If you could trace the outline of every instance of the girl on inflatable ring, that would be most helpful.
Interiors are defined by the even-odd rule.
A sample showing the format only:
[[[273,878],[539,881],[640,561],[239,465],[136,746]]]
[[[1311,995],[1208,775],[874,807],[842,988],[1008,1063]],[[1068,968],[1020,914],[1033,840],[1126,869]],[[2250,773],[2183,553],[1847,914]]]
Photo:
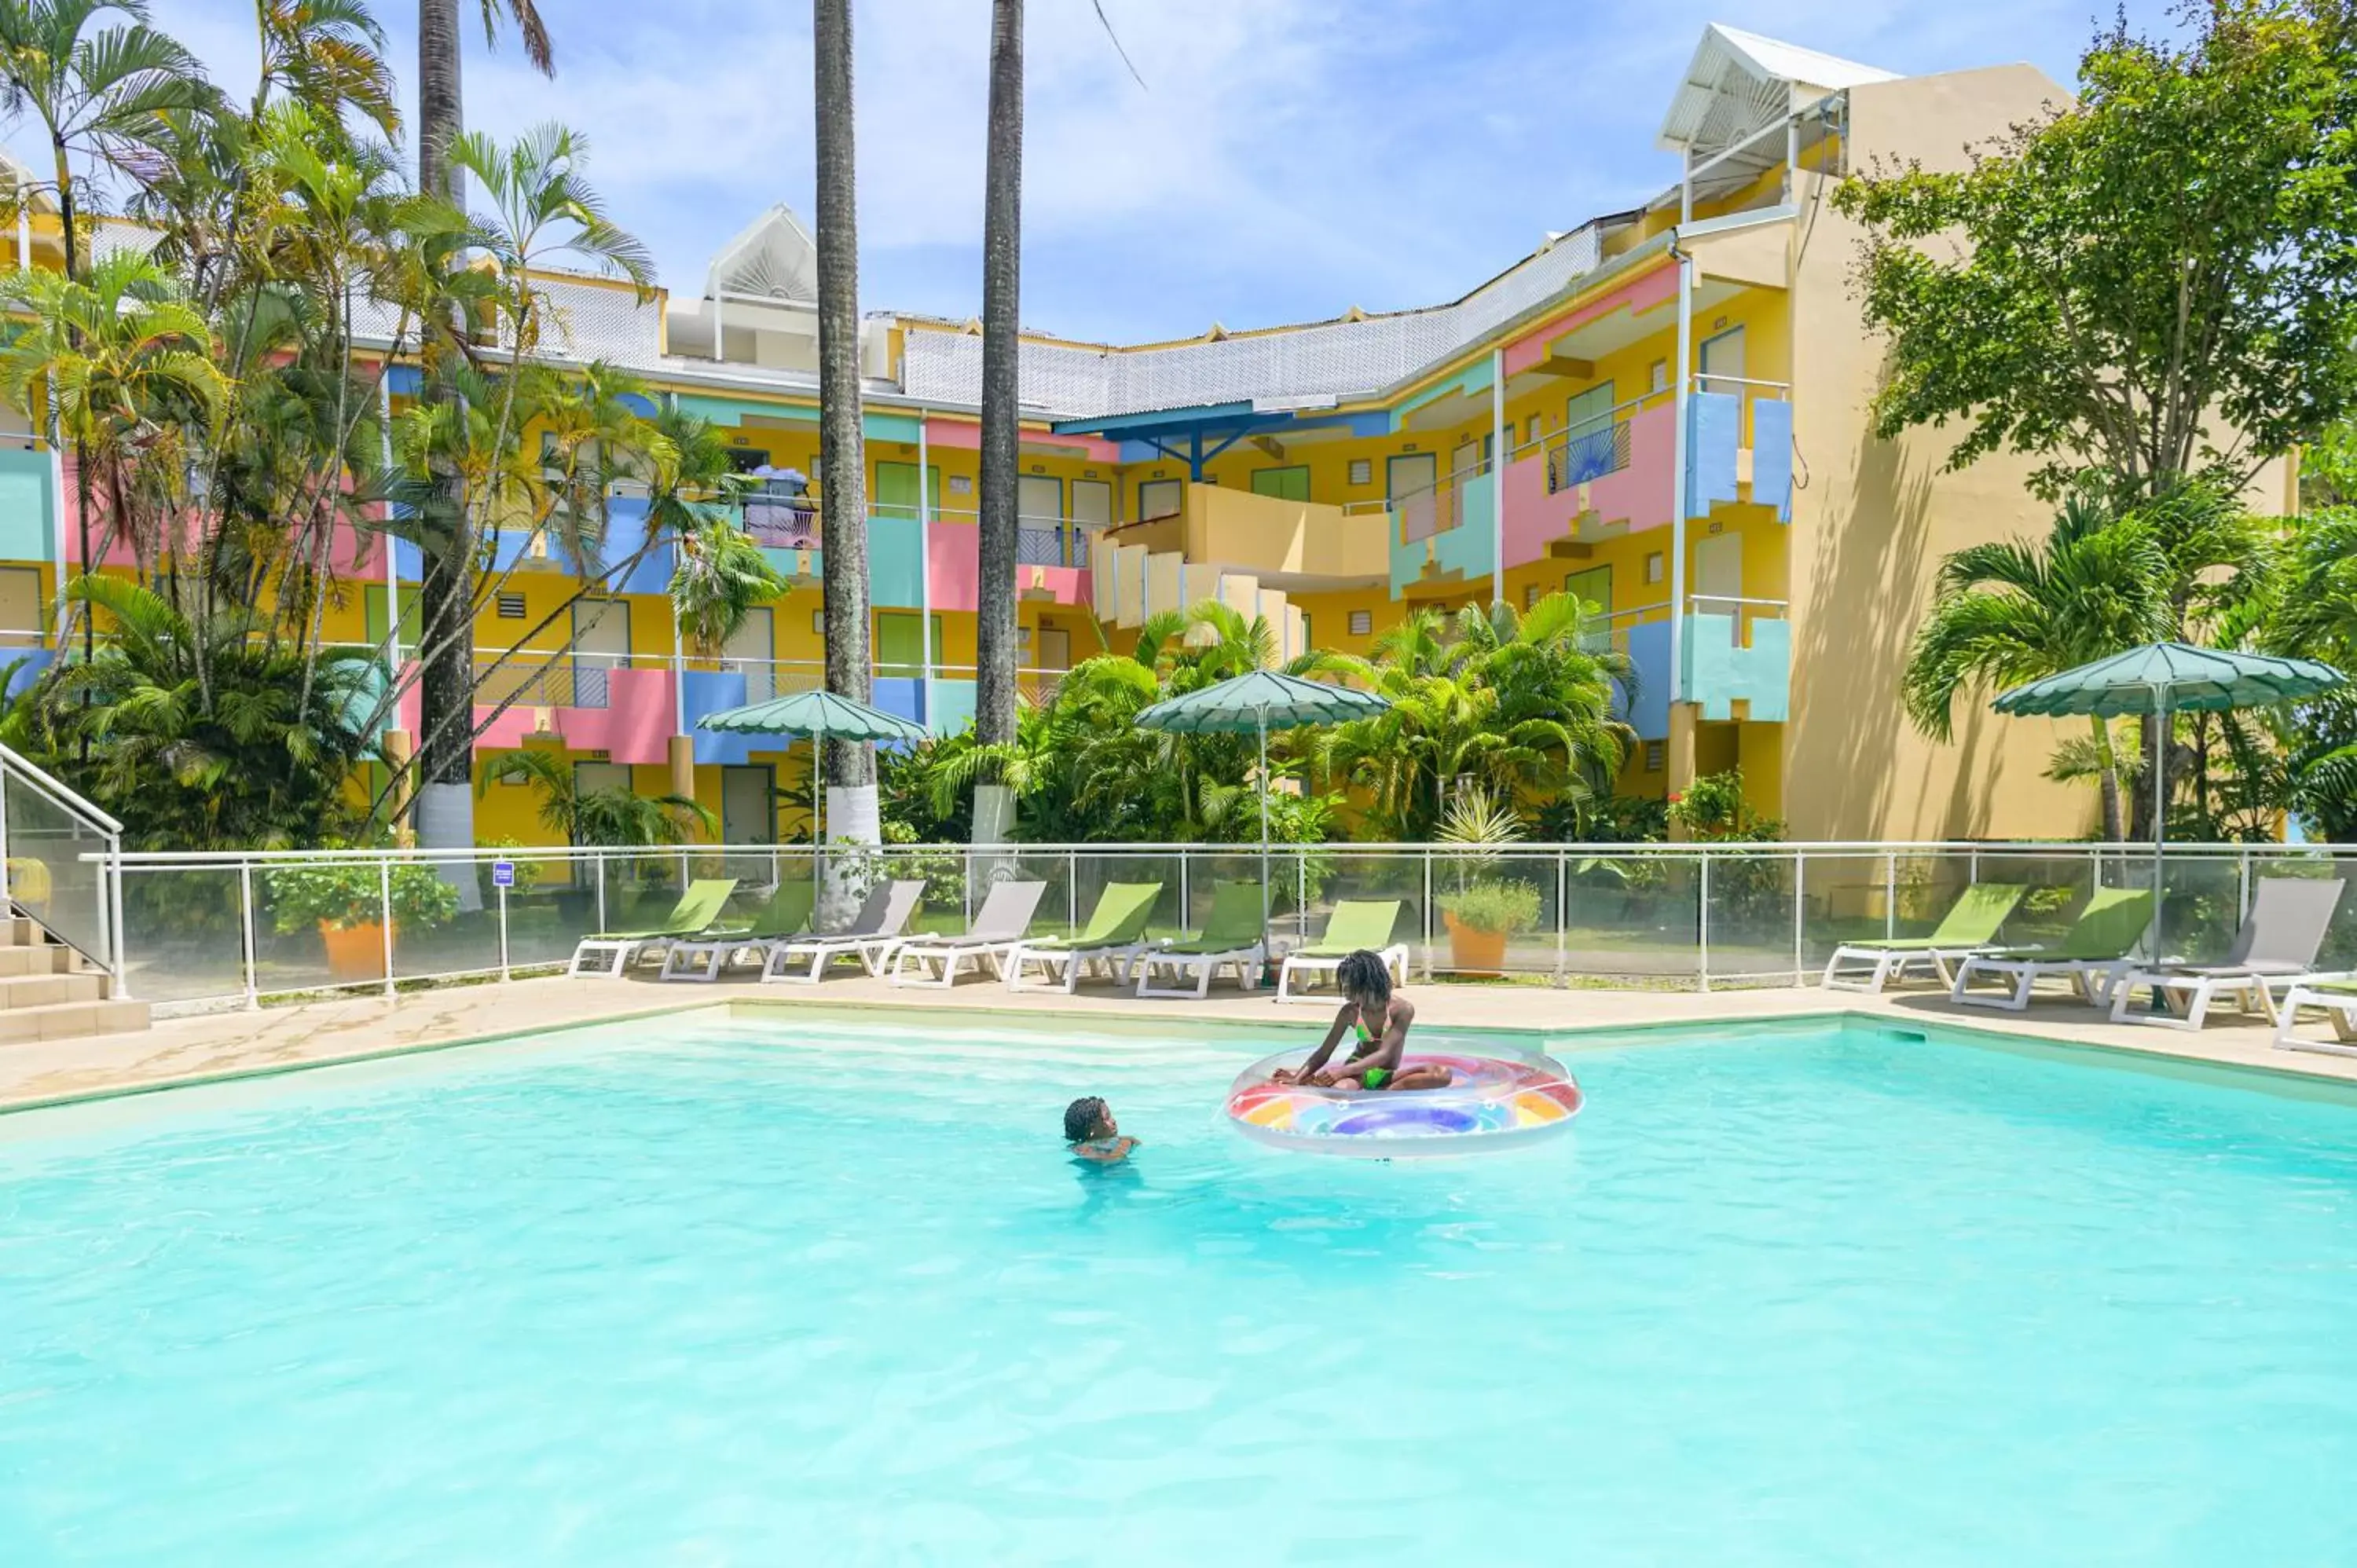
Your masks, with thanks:
[[[1415,1016],[1414,1004],[1393,992],[1390,971],[1377,953],[1361,949],[1344,957],[1335,973],[1345,999],[1324,1041],[1297,1071],[1278,1069],[1271,1081],[1320,1088],[1343,1087],[1408,1090],[1444,1088],[1453,1080],[1450,1069],[1441,1064],[1423,1064],[1401,1069],[1406,1036]],[[1356,1030],[1353,1053],[1340,1068],[1329,1070],[1325,1066],[1346,1033]]]

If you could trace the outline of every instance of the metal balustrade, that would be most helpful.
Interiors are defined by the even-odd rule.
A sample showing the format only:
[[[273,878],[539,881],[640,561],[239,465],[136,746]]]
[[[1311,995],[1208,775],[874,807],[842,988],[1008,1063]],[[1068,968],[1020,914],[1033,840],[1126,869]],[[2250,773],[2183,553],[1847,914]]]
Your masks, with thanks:
[[[1087,843],[812,848],[808,845],[192,854],[94,853],[83,855],[82,894],[119,867],[121,959],[138,994],[174,1009],[249,1003],[281,994],[544,970],[561,965],[584,934],[655,923],[692,877],[733,876],[746,899],[817,874],[830,893],[826,919],[877,877],[922,877],[928,886],[917,929],[960,929],[992,882],[1013,877],[1049,883],[1035,931],[1068,931],[1084,920],[1107,883],[1153,881],[1164,888],[1149,935],[1158,940],[1198,929],[1219,882],[1260,877],[1256,845]],[[2010,943],[2050,940],[2093,888],[2150,886],[2154,865],[2148,846],[2058,843],[1846,843],[1276,846],[1268,861],[1273,942],[1279,950],[1317,938],[1337,900],[1375,898],[1400,904],[1394,938],[1407,945],[1419,977],[1498,973],[1522,983],[1620,982],[1698,988],[1811,983],[1839,942],[1928,931],[1964,886],[1980,882],[2017,883],[2029,889],[2001,935]],[[385,926],[382,962],[365,975],[336,975],[316,928],[274,918],[274,876],[290,868],[340,867],[385,910],[400,880],[425,873],[475,883],[483,908],[416,929]],[[2187,845],[2167,850],[2161,953],[2175,958],[2222,950],[2265,875],[2342,876],[2357,846]],[[1476,883],[1523,882],[1535,895],[1535,918],[1510,935],[1502,961],[1459,966],[1448,923],[1455,896]],[[2342,900],[2319,964],[2357,970],[2357,899]]]

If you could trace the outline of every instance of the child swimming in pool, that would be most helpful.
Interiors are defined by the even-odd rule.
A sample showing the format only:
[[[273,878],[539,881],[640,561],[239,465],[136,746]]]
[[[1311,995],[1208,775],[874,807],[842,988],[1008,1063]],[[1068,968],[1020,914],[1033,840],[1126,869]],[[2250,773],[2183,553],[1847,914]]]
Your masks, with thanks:
[[[1114,1118],[1103,1098],[1090,1096],[1072,1101],[1064,1113],[1064,1136],[1076,1158],[1101,1164],[1124,1162],[1137,1144],[1137,1139],[1120,1135]]]
[[[1324,1042],[1297,1070],[1277,1069],[1274,1080],[1319,1087],[1356,1087],[1370,1090],[1418,1090],[1446,1087],[1451,1080],[1450,1069],[1432,1063],[1402,1069],[1405,1039],[1415,1015],[1414,1004],[1393,992],[1390,972],[1381,957],[1369,950],[1358,950],[1346,956],[1336,970],[1337,981],[1345,999]],[[1347,1032],[1357,1034],[1352,1054],[1340,1068],[1328,1071],[1325,1065]]]

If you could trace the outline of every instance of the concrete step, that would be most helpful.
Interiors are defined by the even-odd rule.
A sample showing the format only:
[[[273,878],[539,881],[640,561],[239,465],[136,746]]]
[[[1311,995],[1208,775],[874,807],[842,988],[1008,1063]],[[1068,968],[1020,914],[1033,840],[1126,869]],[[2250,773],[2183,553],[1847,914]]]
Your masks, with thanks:
[[[72,950],[62,946],[52,944],[40,946],[0,946],[0,978],[72,972],[81,967]]]
[[[35,920],[21,916],[0,917],[0,948],[48,945],[48,938]]]
[[[149,1004],[139,1000],[75,1001],[30,1005],[0,1012],[0,1046],[145,1030],[150,1026]]]
[[[110,977],[96,972],[59,972],[0,978],[0,1011],[68,1004],[86,1004],[105,1001]]]

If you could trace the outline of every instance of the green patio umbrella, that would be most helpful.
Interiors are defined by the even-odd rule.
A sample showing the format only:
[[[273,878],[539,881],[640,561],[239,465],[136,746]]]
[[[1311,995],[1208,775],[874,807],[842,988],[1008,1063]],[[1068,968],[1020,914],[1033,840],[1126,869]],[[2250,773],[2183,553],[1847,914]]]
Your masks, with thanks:
[[[2003,693],[1994,703],[1995,711],[2010,715],[2120,717],[2133,715],[2157,718],[2164,743],[2157,747],[2153,854],[2156,931],[2163,892],[2161,868],[2166,813],[2166,761],[2169,715],[2179,711],[2214,711],[2269,705],[2315,695],[2346,683],[2343,673],[2321,662],[2202,648],[2169,641],[2146,645],[2072,669]]]
[[[813,742],[813,885],[819,881],[823,841],[822,833],[824,787],[821,776],[823,744],[829,739],[854,742],[893,740],[918,742],[929,738],[929,730],[916,723],[824,690],[812,690],[709,714],[699,721],[700,727],[719,732],[806,736]]]
[[[1369,692],[1258,670],[1149,706],[1135,716],[1138,726],[1173,733],[1257,733],[1259,748],[1261,874],[1264,938],[1265,941],[1268,907],[1267,731],[1341,723],[1383,712],[1391,705],[1389,700]]]

